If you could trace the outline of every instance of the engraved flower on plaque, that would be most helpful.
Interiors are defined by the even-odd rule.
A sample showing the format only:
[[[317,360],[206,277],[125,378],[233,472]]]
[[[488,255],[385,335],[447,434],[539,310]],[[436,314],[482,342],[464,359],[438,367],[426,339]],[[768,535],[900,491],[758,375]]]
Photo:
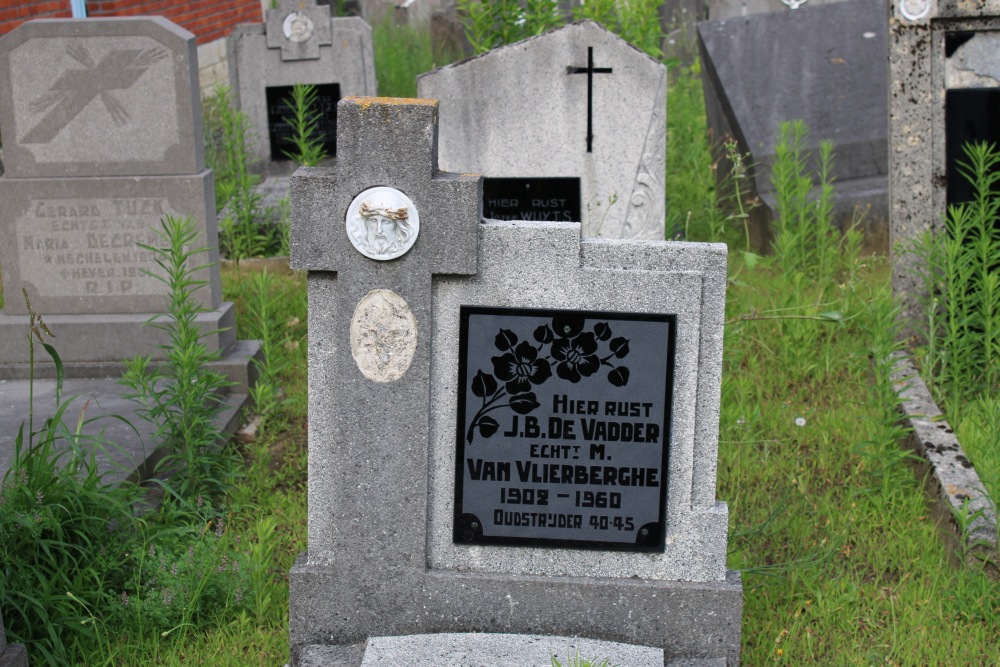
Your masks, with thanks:
[[[365,256],[375,260],[385,261],[397,258],[408,252],[415,242],[419,232],[419,216],[416,208],[408,196],[396,189],[382,186],[368,189],[356,196],[347,210],[346,229],[353,246]]]

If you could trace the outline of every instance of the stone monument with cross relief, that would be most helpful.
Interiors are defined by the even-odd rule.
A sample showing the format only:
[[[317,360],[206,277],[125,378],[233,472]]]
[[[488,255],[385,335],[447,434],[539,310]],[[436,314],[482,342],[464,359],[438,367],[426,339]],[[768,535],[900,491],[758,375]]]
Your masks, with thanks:
[[[581,21],[418,76],[418,96],[440,100],[440,164],[448,171],[481,173],[484,177],[484,214],[486,218],[582,222],[585,237],[662,240],[665,232],[666,67],[593,21]]]
[[[582,239],[580,223],[482,220],[480,176],[439,171],[437,161],[437,101],[347,97],[338,105],[340,157],[332,168],[301,168],[292,179],[292,267],[308,271],[310,346],[309,373],[309,547],[290,572],[290,634],[293,665],[457,665],[456,656],[470,650],[485,664],[536,664],[516,647],[564,649],[570,637],[615,643],[617,652],[641,651],[657,665],[738,665],[742,595],[739,573],[726,570],[727,508],[715,495],[727,248],[723,245]]]
[[[343,96],[376,94],[377,84],[375,74],[372,32],[370,26],[358,17],[331,17],[330,5],[318,5],[315,0],[281,0],[266,11],[265,23],[239,25],[227,38],[230,80],[235,102],[246,114],[252,128],[251,153],[258,166],[270,176],[289,175],[296,165],[285,153],[294,149],[290,140],[294,132],[285,119],[292,114],[286,103],[295,84],[312,84],[316,92],[317,135],[329,157],[336,157],[336,104]]]

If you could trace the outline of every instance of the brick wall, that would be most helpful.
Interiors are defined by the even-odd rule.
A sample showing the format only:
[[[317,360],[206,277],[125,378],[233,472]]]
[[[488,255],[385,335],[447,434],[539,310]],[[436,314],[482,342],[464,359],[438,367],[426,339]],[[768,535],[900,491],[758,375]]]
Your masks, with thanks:
[[[260,0],[191,0],[179,2],[175,0],[87,0],[87,17],[151,15],[161,15],[195,34],[199,44],[205,44],[226,36],[235,25],[242,23],[258,23],[263,21]],[[0,35],[8,32],[22,22],[34,18],[71,17],[70,0],[0,0]]]
[[[35,18],[71,18],[70,0],[0,0],[0,35],[6,34],[22,22]]]

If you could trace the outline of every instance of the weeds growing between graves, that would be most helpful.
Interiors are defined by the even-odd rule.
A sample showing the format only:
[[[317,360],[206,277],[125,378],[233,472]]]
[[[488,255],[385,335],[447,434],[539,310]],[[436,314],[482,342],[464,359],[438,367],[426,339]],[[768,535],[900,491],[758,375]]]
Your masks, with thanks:
[[[418,75],[447,64],[459,58],[461,53],[450,48],[436,45],[427,31],[407,25],[397,25],[388,13],[374,29],[374,52],[379,94],[383,96],[412,98],[417,96],[416,79]]]
[[[959,437],[993,499],[1000,495],[1000,459],[997,455],[996,429],[988,436],[989,429],[1000,426],[998,410],[1000,391],[1000,197],[998,193],[1000,153],[994,145],[975,143],[965,147],[966,160],[960,164],[961,174],[973,185],[974,197],[972,201],[949,207],[941,234],[924,233],[913,249],[921,258],[925,319],[921,328],[922,345],[917,351],[923,376]]]

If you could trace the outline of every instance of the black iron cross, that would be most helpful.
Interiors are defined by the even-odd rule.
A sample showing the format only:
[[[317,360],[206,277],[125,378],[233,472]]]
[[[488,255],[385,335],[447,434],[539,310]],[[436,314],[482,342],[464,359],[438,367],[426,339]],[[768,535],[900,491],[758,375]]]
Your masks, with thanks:
[[[593,60],[593,48],[591,45],[588,49],[588,64],[586,68],[570,66],[567,69],[568,74],[575,74],[586,73],[588,78],[587,85],[587,152],[592,152],[592,142],[593,138],[592,127],[592,119],[593,113],[592,109],[593,99],[593,75],[601,73],[612,73],[612,68],[595,68]]]

